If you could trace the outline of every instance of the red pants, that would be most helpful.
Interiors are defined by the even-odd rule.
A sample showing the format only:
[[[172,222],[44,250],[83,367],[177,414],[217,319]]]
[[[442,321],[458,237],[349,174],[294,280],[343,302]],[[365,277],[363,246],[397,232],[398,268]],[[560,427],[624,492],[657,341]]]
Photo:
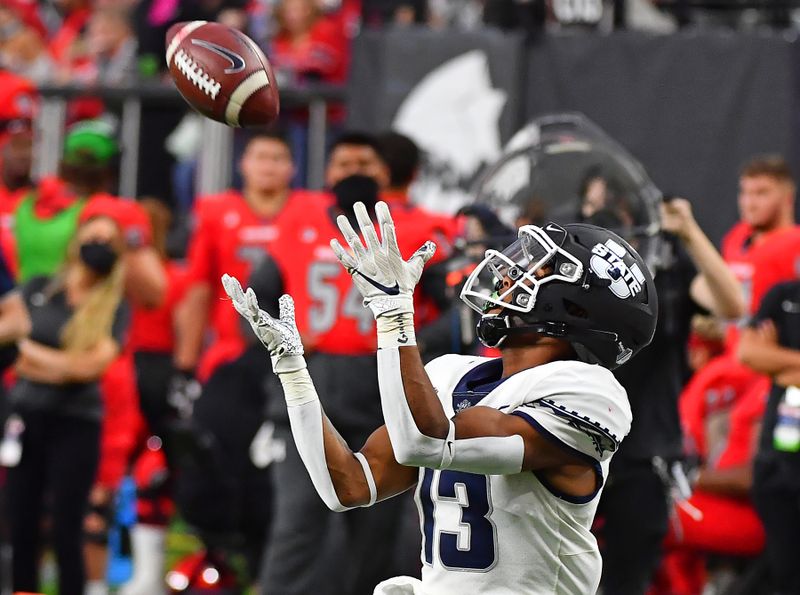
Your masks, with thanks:
[[[665,554],[653,593],[667,595],[696,595],[702,592],[705,581],[705,555],[709,553],[748,557],[757,555],[763,550],[765,542],[764,529],[750,501],[722,497],[696,491],[691,498],[677,507],[677,517],[673,522],[665,542]]]

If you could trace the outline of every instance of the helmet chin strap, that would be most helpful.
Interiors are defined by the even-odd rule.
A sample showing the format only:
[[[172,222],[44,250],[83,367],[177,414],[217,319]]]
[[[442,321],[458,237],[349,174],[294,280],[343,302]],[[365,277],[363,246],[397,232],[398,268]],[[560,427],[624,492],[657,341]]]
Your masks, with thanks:
[[[546,321],[512,326],[511,315],[499,315],[485,315],[478,322],[476,332],[479,339],[485,346],[492,348],[499,348],[507,337],[535,333],[555,338],[567,340],[571,343],[580,343],[582,338],[591,339],[601,338],[613,343],[617,343],[618,335],[612,332],[596,330],[580,329],[562,322],[550,322]]]
[[[479,339],[486,347],[497,348],[504,342],[507,337],[511,336],[535,333],[553,337],[563,337],[566,325],[562,323],[545,322],[515,326],[511,326],[511,315],[489,315],[481,318],[478,323],[476,331]]]

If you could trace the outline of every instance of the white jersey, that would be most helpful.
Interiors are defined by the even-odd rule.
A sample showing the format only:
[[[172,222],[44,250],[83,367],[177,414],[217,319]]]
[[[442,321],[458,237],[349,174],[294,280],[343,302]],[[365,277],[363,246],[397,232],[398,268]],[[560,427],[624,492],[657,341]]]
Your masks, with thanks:
[[[631,427],[631,412],[625,391],[606,368],[575,361],[556,361],[517,373],[499,383],[487,384],[487,379],[498,378],[503,363],[498,359],[450,355],[434,360],[425,367],[447,415],[452,418],[457,412],[476,405],[487,406],[522,417],[544,435],[595,467],[599,487],[593,495],[578,499],[559,492],[534,472],[487,476],[448,470],[421,469],[415,496],[419,510],[423,538],[422,557],[422,591],[427,595],[463,595],[471,592],[486,595],[588,595],[597,592],[602,563],[595,538],[590,530],[612,454]]]

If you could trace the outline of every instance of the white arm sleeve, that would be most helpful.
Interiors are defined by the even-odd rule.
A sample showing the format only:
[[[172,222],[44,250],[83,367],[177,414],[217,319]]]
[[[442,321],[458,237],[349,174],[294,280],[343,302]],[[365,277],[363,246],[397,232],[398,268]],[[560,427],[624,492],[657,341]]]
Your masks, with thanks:
[[[279,374],[279,378],[284,389],[291,430],[300,456],[308,472],[316,490],[326,505],[333,511],[340,512],[351,509],[341,504],[336,494],[327,465],[324,448],[322,407],[310,376],[306,368]],[[366,506],[371,506],[377,499],[376,485],[367,460],[361,453],[354,453],[362,468],[370,491],[370,501]]]
[[[505,437],[485,437],[465,439],[455,439],[455,423],[449,419],[450,428],[446,439],[428,437],[420,432],[415,422],[405,394],[400,365],[400,354],[397,346],[378,349],[378,376],[383,414],[394,453],[398,462],[403,465],[439,469],[450,469],[488,475],[513,474],[521,472],[524,455],[524,441],[522,436],[516,435]]]

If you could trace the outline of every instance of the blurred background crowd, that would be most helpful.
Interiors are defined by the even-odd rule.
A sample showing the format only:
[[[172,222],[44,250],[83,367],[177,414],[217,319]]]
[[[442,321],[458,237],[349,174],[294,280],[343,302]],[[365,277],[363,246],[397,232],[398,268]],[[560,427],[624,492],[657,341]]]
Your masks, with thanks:
[[[515,239],[518,225],[582,221],[610,227],[634,243],[656,273],[661,312],[655,343],[617,373],[632,402],[634,426],[614,460],[595,527],[604,557],[603,593],[610,595],[800,594],[800,332],[800,228],[795,223],[796,166],[789,141],[764,141],[740,126],[731,143],[742,158],[727,170],[713,148],[694,166],[725,176],[726,192],[686,199],[660,192],[636,157],[578,114],[541,118],[514,135],[468,125],[500,112],[504,99],[488,80],[478,100],[447,83],[450,99],[436,102],[420,68],[416,105],[404,104],[393,123],[364,127],[366,110],[386,107],[366,89],[354,87],[350,65],[379,64],[385,56],[363,41],[414,34],[430,48],[448,31],[464,33],[462,52],[481,34],[492,44],[511,36],[532,49],[551,35],[597,39],[630,30],[655,36],[715,34],[716,61],[726,60],[719,44],[760,35],[792,44],[800,21],[800,6],[775,0],[4,0],[0,6],[0,365],[3,369],[0,456],[0,592],[149,595],[164,593],[367,595],[386,576],[420,574],[418,517],[411,495],[335,516],[318,499],[291,439],[285,405],[265,354],[225,299],[219,279],[224,272],[248,282],[268,309],[284,291],[294,296],[310,369],[326,411],[349,445],[357,448],[382,421],[377,386],[374,324],[327,244],[338,232],[334,219],[358,201],[389,203],[406,257],[429,238],[440,246],[415,298],[418,338],[425,360],[451,352],[492,354],[474,338],[474,315],[458,301],[460,286],[488,248],[501,249]],[[246,31],[264,48],[277,74],[283,105],[280,121],[270,130],[232,131],[189,112],[170,84],[164,58],[164,34],[176,21],[215,20]],[[740,113],[708,110],[662,126],[705,128],[738,120]],[[413,91],[390,76],[393,68],[414,68],[417,55],[401,48],[389,62],[388,96],[397,98]],[[778,97],[786,90],[758,83],[757,73],[773,54],[757,54],[743,75],[755,91]],[[677,189],[693,170],[661,167],[657,181]],[[752,128],[774,130],[771,107],[754,103]],[[634,112],[640,137],[652,136],[659,116]],[[489,67],[464,62],[461,75],[480,87]],[[669,87],[642,79],[645,93],[669,97]],[[455,139],[450,163],[442,161],[444,129]],[[613,63],[623,72],[631,55],[619,53]],[[752,97],[747,85],[736,90],[737,100]],[[670,99],[680,113],[684,97]]]

